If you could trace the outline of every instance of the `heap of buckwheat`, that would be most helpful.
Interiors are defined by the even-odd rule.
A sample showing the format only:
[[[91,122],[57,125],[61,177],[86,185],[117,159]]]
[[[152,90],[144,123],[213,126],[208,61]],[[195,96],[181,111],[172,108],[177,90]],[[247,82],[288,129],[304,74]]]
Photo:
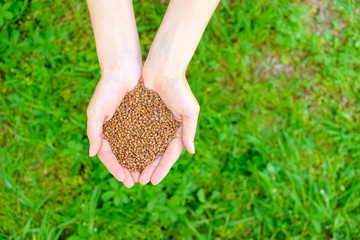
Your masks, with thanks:
[[[167,108],[157,93],[151,90],[145,88],[142,80],[140,80],[134,91],[128,92],[112,118],[103,125],[103,131],[105,138],[110,144],[112,151],[116,157],[120,164],[132,171],[141,171],[153,161],[164,153],[170,141],[174,138],[176,131],[179,127],[180,123],[174,119],[173,115]]]

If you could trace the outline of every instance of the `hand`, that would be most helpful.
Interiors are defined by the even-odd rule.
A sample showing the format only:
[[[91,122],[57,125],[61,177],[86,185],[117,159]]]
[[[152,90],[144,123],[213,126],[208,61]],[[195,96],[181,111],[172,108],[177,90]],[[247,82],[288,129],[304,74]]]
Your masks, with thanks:
[[[126,187],[131,188],[139,178],[139,172],[135,173],[135,172],[130,173],[129,170],[121,166],[112,152],[110,145],[103,137],[102,133],[102,129],[104,122],[110,119],[118,108],[126,93],[134,89],[140,79],[141,71],[140,69],[136,70],[112,71],[103,73],[101,78],[97,86],[87,109],[87,133],[90,143],[89,155],[93,158],[97,153],[99,158],[111,174],[119,181],[123,182]]]
[[[156,91],[169,109],[174,115],[176,120],[181,121],[181,127],[177,130],[175,138],[170,142],[163,156],[157,159],[144,169],[140,176],[139,182],[144,185],[151,181],[153,185],[158,184],[167,174],[179,157],[184,146],[185,146],[189,153],[195,154],[194,140],[195,136],[197,123],[200,107],[187,82],[185,77],[180,74],[168,74],[156,68],[148,67],[144,65],[142,72],[142,77],[146,88]]]

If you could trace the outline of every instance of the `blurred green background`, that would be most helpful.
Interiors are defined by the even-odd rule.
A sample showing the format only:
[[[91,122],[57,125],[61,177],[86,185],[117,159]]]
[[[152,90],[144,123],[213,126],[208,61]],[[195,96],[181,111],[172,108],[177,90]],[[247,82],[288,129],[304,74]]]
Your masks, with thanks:
[[[264,239],[360,239],[360,40],[360,1],[285,1],[268,0],[250,1],[223,0],[215,13],[190,64],[187,75],[191,87],[201,106],[201,111],[196,139],[197,152],[195,156],[184,152],[164,181],[157,186],[136,184],[134,188],[128,189],[113,179],[97,158],[88,158],[88,141],[86,135],[86,108],[100,75],[90,21],[85,1],[66,1],[15,0],[0,2],[0,157],[1,161],[0,182],[0,239]],[[167,7],[167,1],[134,1],[135,10],[144,59]]]

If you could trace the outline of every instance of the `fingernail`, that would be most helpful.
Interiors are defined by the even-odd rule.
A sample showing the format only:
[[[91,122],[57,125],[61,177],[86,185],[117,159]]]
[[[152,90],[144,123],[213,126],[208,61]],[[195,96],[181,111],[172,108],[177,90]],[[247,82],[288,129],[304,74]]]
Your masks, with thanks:
[[[195,154],[195,148],[194,141],[191,146],[192,155],[193,154]]]
[[[151,180],[151,182],[154,186],[158,184],[159,184],[160,181],[155,181]]]
[[[156,176],[152,176],[154,177],[151,177],[150,181],[152,185],[156,185],[160,182],[158,178],[157,180],[158,177]]]
[[[149,182],[140,181],[138,182],[142,185],[145,185]]]
[[[135,183],[125,184],[125,182],[122,183],[126,186],[125,187],[130,189],[131,188],[135,185],[133,184]]]
[[[94,156],[93,150],[94,152],[93,147],[90,143],[89,152],[89,156],[92,157]]]

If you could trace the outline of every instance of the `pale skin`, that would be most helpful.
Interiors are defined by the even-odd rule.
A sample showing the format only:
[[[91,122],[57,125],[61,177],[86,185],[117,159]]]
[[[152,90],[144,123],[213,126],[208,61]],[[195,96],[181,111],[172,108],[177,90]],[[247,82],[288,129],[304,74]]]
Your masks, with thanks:
[[[190,153],[195,154],[194,140],[200,107],[187,82],[185,74],[188,65],[194,53],[209,20],[220,0],[171,0],[163,20],[153,42],[147,58],[142,67],[140,46],[132,4],[131,0],[87,0],[94,32],[101,72],[101,78],[96,88],[87,110],[88,121],[87,126],[87,132],[90,143],[89,156],[97,155],[112,175],[119,181],[123,182],[126,187],[131,188],[137,181],[144,185],[150,182],[155,185],[162,181],[179,157],[184,147]],[[112,117],[127,92],[132,90],[136,85],[141,77],[144,81],[145,87],[156,91],[177,120],[181,121],[181,126],[178,130],[175,138],[171,141],[164,154],[146,167],[142,173],[130,171],[120,165],[111,151],[109,143],[103,139],[102,130],[103,123]]]

